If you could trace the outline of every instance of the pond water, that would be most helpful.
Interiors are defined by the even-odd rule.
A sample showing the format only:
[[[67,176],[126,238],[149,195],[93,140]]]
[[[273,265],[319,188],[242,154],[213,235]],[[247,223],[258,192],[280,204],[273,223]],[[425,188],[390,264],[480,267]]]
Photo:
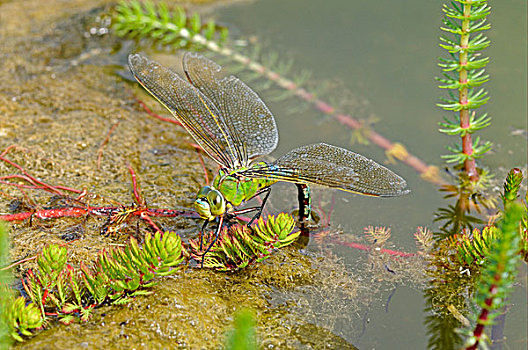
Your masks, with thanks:
[[[360,153],[390,168],[408,181],[411,194],[385,200],[318,188],[313,189],[315,210],[330,214],[330,221],[305,247],[278,252],[269,262],[235,274],[191,270],[163,281],[151,297],[139,297],[127,307],[99,309],[88,323],[53,327],[17,347],[23,348],[218,348],[223,332],[231,326],[233,312],[242,305],[258,310],[258,331],[265,348],[323,349],[408,349],[443,348],[428,341],[439,332],[425,322],[430,315],[423,289],[427,287],[421,256],[401,259],[357,249],[356,243],[369,245],[363,232],[369,225],[390,227],[392,236],[386,248],[407,253],[417,252],[413,235],[420,225],[437,231],[439,224],[433,222],[435,211],[450,204],[436,186],[420,178],[420,174],[401,162],[390,163],[381,148],[352,141],[357,134],[295,97],[277,98],[282,92],[278,87],[262,88],[263,79],[249,82],[249,74],[243,71],[238,75],[260,94],[275,116],[281,140],[271,157],[277,157],[298,146],[323,141]],[[132,200],[127,164],[134,166],[149,207],[190,207],[197,190],[204,182],[200,163],[184,130],[148,117],[135,103],[136,96],[160,114],[168,115],[136,85],[124,79],[126,54],[137,49],[132,42],[104,36],[98,39],[85,34],[97,14],[105,12],[105,0],[95,3],[55,1],[45,8],[32,1],[0,2],[4,20],[0,27],[7,39],[0,53],[5,63],[1,70],[0,149],[16,143],[31,151],[12,154],[15,159],[42,180],[90,190],[113,202],[129,204]],[[437,58],[445,53],[438,46],[442,13],[439,1],[360,1],[263,0],[237,2],[200,10],[226,27],[245,53],[261,45],[263,55],[278,55],[280,61],[292,58],[295,71],[307,70],[313,73],[306,89],[321,90],[319,97],[349,116],[370,122],[372,128],[394,142],[400,143],[428,165],[445,166],[440,156],[447,153],[444,147],[457,141],[438,132],[438,123],[447,114],[435,106],[442,94],[434,77],[440,75]],[[491,47],[484,53],[492,58],[488,68],[490,103],[483,108],[493,117],[492,124],[479,135],[494,142],[494,151],[482,162],[496,177],[494,192],[500,191],[505,174],[512,166],[526,169],[527,61],[526,46],[526,1],[493,2]],[[64,231],[83,231],[82,239],[71,243],[73,263],[92,260],[95,250],[123,242],[97,234],[104,221],[92,219],[84,223],[56,221],[13,225],[14,258],[34,256],[44,244],[53,241],[61,243]],[[525,349],[527,345],[526,267],[522,267],[505,323],[506,349]],[[274,185],[267,212],[289,211],[297,207],[295,185]],[[164,229],[180,230],[185,239],[196,235],[202,222],[182,219],[160,221]],[[147,54],[169,65],[180,67],[181,57],[146,49]],[[111,128],[117,124],[99,160],[98,155]],[[0,187],[8,196],[20,196],[19,191]],[[2,164],[0,175],[10,174],[14,170]],[[47,202],[48,195],[34,194],[36,201]],[[207,168],[214,171],[214,164],[205,159]],[[8,212],[8,201],[2,204],[2,212]],[[226,68],[237,68],[227,61]],[[32,266],[30,261],[19,270]]]
[[[443,166],[440,156],[447,153],[445,146],[456,141],[439,133],[437,123],[447,116],[436,104],[442,94],[434,77],[439,76],[438,57],[446,57],[439,45],[441,6],[439,2],[415,1],[326,1],[290,1],[272,0],[238,4],[222,9],[217,17],[245,37],[255,36],[263,46],[263,51],[278,52],[280,57],[293,57],[295,65],[311,71],[315,82],[339,81],[335,88],[329,89],[322,99],[328,101],[351,100],[346,113],[359,118],[375,117],[378,121],[372,127],[394,142],[401,142],[412,153],[428,164]],[[492,125],[481,133],[481,138],[494,141],[494,150],[481,164],[491,169],[498,179],[504,178],[504,171],[516,166],[526,169],[527,139],[514,130],[526,130],[527,116],[527,67],[526,2],[522,1],[492,2],[491,31],[487,34],[493,43],[485,53],[492,58],[487,70],[492,77],[487,87],[491,97],[490,103],[483,108],[493,118]],[[427,226],[434,230],[433,213],[446,204],[436,187],[422,180],[417,173],[401,163],[387,165],[408,181],[413,192],[407,196],[385,200],[337,193],[332,224],[341,226],[345,234],[359,234],[368,225],[392,227],[392,242],[405,249],[414,250],[413,233],[417,226]],[[412,288],[398,288],[391,301],[391,310],[383,310],[382,303],[374,306],[366,332],[360,337],[346,338],[361,348],[426,348],[429,335],[424,326],[424,302],[419,291]],[[351,130],[309,108],[305,112],[289,114],[284,105],[269,103],[277,118],[281,139],[276,155],[302,144],[317,141],[325,141],[356,151],[381,162],[386,159],[379,148],[350,143]],[[526,269],[520,278],[521,284],[512,299],[518,316],[511,315],[506,324],[509,339],[518,338],[507,345],[511,348],[526,349]],[[337,252],[352,264],[351,252],[336,247]]]

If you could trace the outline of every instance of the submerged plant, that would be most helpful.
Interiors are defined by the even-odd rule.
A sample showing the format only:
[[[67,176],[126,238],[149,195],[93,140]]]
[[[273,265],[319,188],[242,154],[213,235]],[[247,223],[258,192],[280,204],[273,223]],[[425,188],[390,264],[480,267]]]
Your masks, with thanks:
[[[300,231],[292,232],[295,226],[295,221],[290,214],[281,213],[276,216],[269,216],[267,220],[260,218],[257,223],[253,228],[238,225],[230,228],[222,230],[218,238],[204,258],[204,248],[200,249],[200,238],[189,241],[191,249],[190,256],[201,263],[203,258],[203,267],[215,269],[221,271],[237,270],[245,267],[254,262],[260,262],[268,258],[275,249],[279,249],[292,243],[299,237]],[[205,242],[212,241],[215,237],[214,233],[210,232],[204,239]]]
[[[387,240],[391,237],[391,229],[386,227],[374,227],[369,225],[368,227],[364,228],[364,235],[365,233],[367,239],[373,246],[380,247],[384,245]]]
[[[162,2],[155,4],[150,1],[122,1],[117,6],[112,28],[118,36],[124,36],[141,39],[147,37],[156,41],[163,45],[167,45],[177,48],[202,45],[205,41],[221,43],[227,38],[228,33],[227,28],[218,26],[213,20],[203,23],[197,12],[188,17],[182,7],[175,7],[173,11],[169,10],[166,4]]]
[[[255,317],[250,310],[242,310],[236,313],[234,321],[233,329],[227,333],[226,346],[226,350],[253,350],[258,348],[256,338],[256,332],[255,330],[256,326]]]
[[[482,265],[486,262],[494,243],[500,238],[500,231],[498,227],[494,225],[487,225],[481,230],[475,228],[472,232],[465,230],[460,234],[455,235],[449,239],[452,245],[457,247],[459,261],[462,265],[466,265],[470,266],[475,263],[478,265]],[[518,168],[514,168],[508,173],[503,187],[504,191],[501,195],[505,210],[519,197],[520,186],[523,178],[522,172]],[[526,239],[526,230],[520,229],[519,232],[520,237],[518,249],[522,252],[526,250],[528,243]],[[523,219],[527,216],[523,214]]]
[[[478,343],[483,336],[482,329],[492,317],[487,317],[492,311],[496,317],[507,303],[502,296],[511,286],[515,278],[515,267],[525,250],[528,243],[526,236],[526,228],[522,226],[528,215],[526,208],[516,203],[522,179],[522,173],[514,167],[507,176],[504,185],[504,192],[499,196],[503,199],[505,211],[499,224],[488,224],[482,228],[466,229],[448,238],[437,241],[434,253],[430,255],[430,267],[427,271],[431,278],[431,286],[425,293],[432,315],[428,317],[427,324],[431,334],[430,345],[432,349],[458,348],[464,341],[459,334],[454,333],[455,329],[465,327],[464,334]],[[479,315],[480,311],[472,310],[468,303],[473,294],[473,303],[481,307],[483,314]],[[469,321],[465,315],[472,312]],[[511,207],[517,207],[513,212],[509,211]]]
[[[439,66],[443,68],[443,77],[437,79],[443,84],[439,87],[449,91],[449,98],[442,98],[443,103],[439,104],[444,110],[455,112],[453,119],[445,118],[441,125],[440,131],[448,135],[458,135],[461,139],[461,143],[453,147],[448,147],[452,154],[443,156],[448,163],[463,164],[466,175],[473,184],[478,181],[480,176],[475,160],[484,156],[491,148],[491,142],[481,143],[479,136],[472,140],[472,134],[490,125],[490,118],[485,113],[477,117],[475,110],[485,104],[489,98],[486,90],[478,87],[489,80],[489,76],[485,72],[485,67],[489,61],[488,57],[480,58],[479,52],[488,47],[490,42],[481,31],[491,28],[486,22],[486,18],[491,12],[486,0],[453,0],[450,6],[444,4],[443,11],[445,15],[443,22],[445,26],[440,29],[450,34],[442,36],[440,46],[448,51],[450,55],[449,59],[440,58]]]
[[[480,343],[489,339],[484,332],[485,327],[493,324],[493,320],[499,315],[502,308],[507,305],[507,300],[509,295],[513,289],[513,285],[517,274],[517,268],[520,261],[519,246],[520,235],[519,234],[519,225],[523,215],[523,210],[519,204],[511,203],[505,212],[504,217],[499,226],[500,233],[492,245],[487,258],[487,263],[484,267],[477,283],[477,289],[473,297],[473,302],[480,308],[479,312],[476,308],[470,316],[473,322],[474,328],[467,327],[463,332],[468,336],[466,340],[466,349],[477,349]]]

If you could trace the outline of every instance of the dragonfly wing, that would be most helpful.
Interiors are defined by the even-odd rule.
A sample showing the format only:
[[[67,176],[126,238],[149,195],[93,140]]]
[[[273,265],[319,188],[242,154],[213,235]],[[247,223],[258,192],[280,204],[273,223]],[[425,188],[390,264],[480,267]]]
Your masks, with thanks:
[[[138,82],[174,115],[177,120],[182,124],[206,153],[222,166],[230,169],[234,168],[239,157],[235,142],[229,132],[224,117],[212,101],[195,87],[175,73],[156,62],[138,54],[129,55],[129,67]]]
[[[268,108],[256,93],[242,81],[232,75],[228,76],[223,70],[221,66],[201,55],[194,53],[186,53],[184,57],[184,69],[188,79],[195,86],[215,104],[223,115],[229,128],[229,131],[235,140],[246,147],[247,157],[251,159],[271,153],[276,148],[278,141],[278,130],[273,116]]]
[[[373,161],[359,154],[334,146],[321,143],[301,147],[291,151],[274,162],[265,166],[255,166],[253,170],[251,168],[241,173],[241,175],[251,177],[261,177],[290,182],[321,185],[342,190],[366,195],[386,197],[403,195],[409,192],[406,181],[392,171]]]

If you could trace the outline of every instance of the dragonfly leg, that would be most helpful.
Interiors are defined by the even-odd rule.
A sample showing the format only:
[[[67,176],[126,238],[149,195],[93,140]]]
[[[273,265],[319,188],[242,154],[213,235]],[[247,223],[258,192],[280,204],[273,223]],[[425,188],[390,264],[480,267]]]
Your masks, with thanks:
[[[250,227],[252,223],[260,218],[262,211],[271,192],[271,187],[267,187],[263,189],[259,190],[255,196],[265,193],[266,193],[264,198],[263,199],[261,206],[256,208],[256,213],[252,218],[247,225],[247,227]]]
[[[210,221],[206,220],[205,221],[201,229],[200,234],[200,251],[202,250],[203,242],[203,235],[207,226],[209,222]]]
[[[246,226],[250,227],[250,226],[253,222],[259,218],[271,191],[271,187],[267,187],[265,188],[260,190],[252,197],[249,200],[261,194],[266,193],[261,205],[256,207],[245,208],[243,209],[231,212],[227,215],[233,216],[234,217],[238,215],[243,214],[254,211],[256,211],[256,213]]]
[[[298,190],[299,212],[299,220],[301,223],[311,218],[311,200],[310,189],[308,185],[304,184],[296,184]]]
[[[202,255],[201,266],[201,268],[203,268],[204,260],[206,255],[210,250],[216,242],[219,236],[219,234],[222,228],[224,219],[224,216],[221,216],[216,230],[214,239],[213,240],[206,250]]]

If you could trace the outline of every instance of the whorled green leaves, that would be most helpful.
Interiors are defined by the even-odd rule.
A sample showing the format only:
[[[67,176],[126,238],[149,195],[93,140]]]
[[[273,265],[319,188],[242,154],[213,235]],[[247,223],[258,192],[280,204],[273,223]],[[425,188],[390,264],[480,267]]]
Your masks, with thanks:
[[[176,7],[170,11],[166,4],[162,2],[155,4],[150,1],[141,1],[133,0],[131,1],[122,1],[116,6],[115,13],[112,23],[112,28],[118,36],[141,39],[145,38],[162,44],[176,48],[188,47],[189,45],[199,46],[198,41],[192,39],[196,36],[199,35],[207,40],[222,43],[228,37],[228,32],[227,28],[218,26],[214,21],[203,22],[197,12],[190,16],[188,16],[182,7]]]
[[[148,233],[141,248],[135,238],[131,238],[130,243],[124,247],[112,248],[101,252],[94,264],[90,267],[83,263],[78,270],[67,263],[67,249],[55,244],[47,245],[37,257],[38,271],[28,270],[23,279],[24,288],[30,302],[20,296],[17,300],[12,296],[1,300],[4,306],[3,313],[8,323],[11,336],[17,340],[22,341],[24,336],[31,336],[31,330],[40,327],[52,317],[64,323],[71,323],[78,317],[85,322],[90,316],[93,308],[105,303],[122,304],[130,301],[134,296],[150,293],[147,289],[155,284],[154,277],[159,276],[167,276],[176,272],[183,260],[181,238],[174,232],[157,233],[153,235]]]
[[[251,229],[246,226],[234,226],[229,229],[224,229],[220,234],[217,240],[205,257],[202,256],[209,242],[214,239],[214,232],[204,235],[204,243],[201,251],[199,238],[189,242],[191,250],[190,255],[199,262],[204,259],[203,267],[223,271],[237,270],[245,267],[254,262],[260,262],[270,257],[271,253],[275,250],[293,243],[300,236],[300,231],[293,232],[295,225],[295,221],[290,214],[281,213],[276,216],[269,216],[267,220],[260,218],[255,226]]]

